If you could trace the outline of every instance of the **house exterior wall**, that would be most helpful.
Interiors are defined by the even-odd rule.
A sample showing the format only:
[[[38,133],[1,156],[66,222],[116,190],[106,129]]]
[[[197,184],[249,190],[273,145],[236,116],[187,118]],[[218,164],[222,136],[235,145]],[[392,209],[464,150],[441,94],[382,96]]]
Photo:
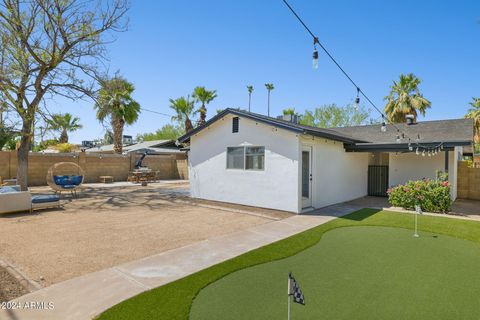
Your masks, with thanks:
[[[313,150],[312,185],[312,207],[319,208],[341,202],[352,200],[367,195],[368,171],[368,165],[370,153],[361,153],[345,152],[343,143],[326,139],[310,137],[312,138],[301,138],[301,145],[311,145]]]
[[[445,152],[441,152],[435,156],[420,156],[413,153],[390,153],[389,160],[389,185],[393,186],[406,183],[410,180],[419,180],[425,178],[433,179],[436,178],[436,171],[445,171]],[[455,199],[457,195],[457,174],[458,148],[453,151],[449,151],[449,181],[451,185],[451,195],[452,199]]]
[[[232,133],[232,115],[228,115],[191,137],[189,160],[189,172],[191,197],[233,203],[295,212],[299,212],[299,174],[299,138],[295,133],[259,123],[249,119],[240,117],[239,133]],[[226,169],[227,157],[226,153],[227,147],[243,145],[265,146],[265,169],[261,171]]]

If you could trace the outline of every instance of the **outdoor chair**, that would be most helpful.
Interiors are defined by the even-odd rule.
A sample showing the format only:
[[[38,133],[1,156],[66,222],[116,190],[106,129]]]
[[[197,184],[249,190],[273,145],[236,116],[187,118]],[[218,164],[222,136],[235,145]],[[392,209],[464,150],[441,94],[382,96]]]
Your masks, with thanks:
[[[47,177],[47,184],[57,193],[61,196],[61,193],[66,191],[71,193],[72,197],[77,197],[76,191],[82,184],[84,180],[84,173],[82,168],[75,163],[71,162],[60,162],[55,164],[48,170]]]

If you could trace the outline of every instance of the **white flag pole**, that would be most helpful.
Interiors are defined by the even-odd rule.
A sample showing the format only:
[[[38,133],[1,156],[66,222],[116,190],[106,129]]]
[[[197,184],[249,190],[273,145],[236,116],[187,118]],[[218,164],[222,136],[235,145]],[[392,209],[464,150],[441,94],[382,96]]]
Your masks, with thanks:
[[[288,320],[291,320],[291,280],[289,275],[288,280],[288,288],[287,292],[288,302]]]
[[[413,236],[415,237],[419,237],[418,230],[418,215],[419,215],[421,211],[421,207],[419,205],[415,205],[415,215],[414,213],[415,217],[415,231]]]

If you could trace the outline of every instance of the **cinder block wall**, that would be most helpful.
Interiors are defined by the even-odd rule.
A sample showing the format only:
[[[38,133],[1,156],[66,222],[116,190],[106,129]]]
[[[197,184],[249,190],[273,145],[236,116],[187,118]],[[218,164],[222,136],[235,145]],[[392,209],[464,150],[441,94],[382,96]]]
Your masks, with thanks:
[[[480,168],[468,168],[467,162],[461,160],[458,164],[458,198],[468,199],[475,200],[480,200]]]
[[[30,153],[29,158],[29,185],[33,186],[46,185],[46,178],[49,168],[56,163],[61,162],[73,162],[77,164],[84,170],[85,176],[85,182],[98,182],[100,176],[104,175],[113,176],[116,181],[126,181],[129,172],[133,170],[136,160],[139,156],[132,154],[127,156],[114,154],[96,154],[78,153],[54,154]],[[188,179],[188,170],[186,157],[183,155],[164,155],[147,156],[142,164],[147,166],[158,172],[159,170],[160,179]],[[15,151],[7,152],[0,152],[0,176],[5,179],[15,178],[17,169],[17,157]]]

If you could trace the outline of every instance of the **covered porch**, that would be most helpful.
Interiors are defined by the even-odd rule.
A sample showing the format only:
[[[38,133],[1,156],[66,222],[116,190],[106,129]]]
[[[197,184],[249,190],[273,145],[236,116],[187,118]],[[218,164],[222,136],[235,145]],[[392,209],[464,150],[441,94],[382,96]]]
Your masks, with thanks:
[[[386,197],[388,188],[405,183],[410,180],[431,179],[435,179],[439,172],[447,173],[451,187],[451,196],[454,201],[457,197],[457,169],[458,162],[462,159],[464,146],[468,145],[468,143],[462,142],[434,142],[430,143],[417,144],[407,143],[383,144],[370,143],[350,145],[345,146],[346,152],[368,153],[368,196],[375,196]]]

